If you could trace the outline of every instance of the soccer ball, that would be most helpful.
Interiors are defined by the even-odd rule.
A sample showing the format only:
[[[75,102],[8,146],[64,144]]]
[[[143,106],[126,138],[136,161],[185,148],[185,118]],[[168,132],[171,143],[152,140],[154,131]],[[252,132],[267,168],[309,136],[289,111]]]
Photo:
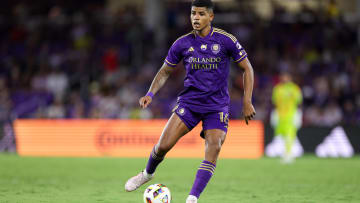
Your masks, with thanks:
[[[155,184],[148,186],[145,190],[143,197],[144,197],[144,203],[170,203],[171,199],[171,196],[170,191],[165,185],[161,184]]]

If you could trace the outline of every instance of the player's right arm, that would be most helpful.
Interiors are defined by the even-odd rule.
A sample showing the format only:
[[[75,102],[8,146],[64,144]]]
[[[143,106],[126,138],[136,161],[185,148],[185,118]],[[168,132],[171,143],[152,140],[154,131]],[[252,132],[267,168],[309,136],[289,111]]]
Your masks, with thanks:
[[[151,92],[152,94],[156,94],[160,88],[164,85],[170,75],[175,69],[174,67],[170,67],[167,63],[164,63],[158,72],[153,80],[148,92]],[[143,96],[145,97],[141,97],[139,101],[140,105],[142,108],[146,108],[152,101],[152,97],[150,96]]]
[[[181,61],[183,57],[182,53],[183,47],[184,49],[181,39],[185,36],[190,35],[188,34],[181,37],[173,43],[173,44],[169,50],[168,53],[167,57],[165,59],[164,63],[158,72],[153,80],[151,85],[148,91],[147,95],[155,95],[162,86],[163,86],[170,75],[175,69],[176,65]],[[142,108],[146,108],[152,101],[152,96],[145,96],[140,98],[139,103]]]
[[[278,98],[278,88],[279,88],[276,84],[274,88],[273,87],[272,98],[272,102],[275,107],[277,106]]]

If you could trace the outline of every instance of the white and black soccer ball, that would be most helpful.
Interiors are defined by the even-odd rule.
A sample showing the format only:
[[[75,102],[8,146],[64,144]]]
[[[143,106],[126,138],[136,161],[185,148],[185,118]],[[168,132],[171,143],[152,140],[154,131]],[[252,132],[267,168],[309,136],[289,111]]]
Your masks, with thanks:
[[[171,201],[171,195],[170,191],[165,185],[161,184],[154,184],[149,186],[145,189],[143,197],[144,201],[144,203],[170,203]]]

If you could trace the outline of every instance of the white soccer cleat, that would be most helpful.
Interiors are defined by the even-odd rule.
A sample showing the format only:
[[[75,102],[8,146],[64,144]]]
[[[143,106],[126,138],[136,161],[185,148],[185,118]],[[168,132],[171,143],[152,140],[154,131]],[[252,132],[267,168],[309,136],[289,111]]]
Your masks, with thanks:
[[[142,185],[151,180],[153,176],[151,175],[146,176],[143,172],[140,172],[139,174],[131,178],[126,182],[125,186],[125,190],[128,192],[134,191]]]
[[[197,197],[193,196],[194,195],[189,195],[186,200],[186,203],[197,203]]]
[[[286,154],[282,157],[281,163],[282,162],[284,164],[292,164],[295,160],[294,156]]]

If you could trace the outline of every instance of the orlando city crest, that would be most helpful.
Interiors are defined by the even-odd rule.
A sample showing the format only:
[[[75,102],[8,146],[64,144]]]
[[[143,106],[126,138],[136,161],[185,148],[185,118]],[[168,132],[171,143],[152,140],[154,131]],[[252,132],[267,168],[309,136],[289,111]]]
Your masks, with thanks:
[[[218,44],[213,44],[211,47],[211,49],[214,54],[218,54],[220,51],[220,45]]]
[[[201,50],[205,51],[207,49],[207,45],[206,44],[202,44],[201,46]]]

